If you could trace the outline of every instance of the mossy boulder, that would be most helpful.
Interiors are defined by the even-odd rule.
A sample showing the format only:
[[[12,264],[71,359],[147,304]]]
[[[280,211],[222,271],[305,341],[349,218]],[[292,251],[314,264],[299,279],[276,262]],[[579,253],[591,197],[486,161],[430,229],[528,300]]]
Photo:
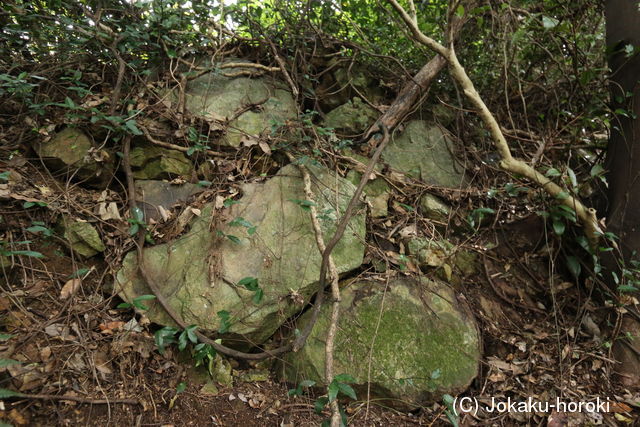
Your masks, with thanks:
[[[143,144],[137,146],[130,151],[130,162],[134,178],[139,179],[154,179],[173,178],[179,176],[186,176],[191,174],[193,170],[193,164],[182,152],[148,144]]]
[[[388,201],[391,193],[390,188],[387,182],[381,178],[376,178],[376,179],[368,181],[363,190],[364,193],[371,207],[371,216],[377,218],[386,216],[388,212]],[[346,178],[356,186],[358,185],[362,177],[362,173],[352,170],[348,173]]]
[[[255,71],[254,68],[239,66],[209,73],[199,77],[188,83],[185,95],[185,103],[187,108],[191,113],[209,120],[230,120],[226,134],[222,139],[223,143],[236,147],[240,146],[243,140],[255,139],[264,132],[297,117],[297,108],[294,98],[284,84],[267,78],[228,77],[223,74],[230,74]],[[233,63],[241,64],[240,60]]]
[[[380,114],[380,113],[357,97],[350,101],[334,109],[327,114],[323,124],[324,127],[333,128],[338,134],[355,135],[362,134],[373,124]]]
[[[112,175],[113,169],[113,158],[106,150],[97,149],[89,137],[79,129],[68,127],[54,135],[51,139],[34,144],[35,151],[43,160],[46,166],[56,175],[63,175],[101,187]]]
[[[400,136],[394,136],[383,152],[382,158],[391,168],[408,176],[422,181],[426,184],[443,187],[458,188],[465,185],[464,168],[453,154],[453,146],[452,142],[439,127],[424,121],[410,121]]]
[[[230,332],[224,336],[230,344],[235,339],[256,344],[262,343],[293,314],[301,310],[317,290],[321,257],[317,248],[308,210],[304,209],[305,196],[301,175],[297,165],[287,165],[266,182],[245,184],[242,188],[243,197],[234,205],[214,216],[213,205],[206,205],[198,218],[186,234],[173,242],[145,249],[143,253],[146,269],[168,299],[171,306],[188,324],[195,324],[204,329],[216,330],[222,325],[218,312],[225,311],[229,314]],[[354,185],[323,167],[309,166],[325,241],[329,241],[335,230],[336,222],[333,218],[341,216],[355,190]],[[360,266],[364,256],[365,214],[361,207],[352,218],[343,237],[332,253],[339,273],[345,273]],[[123,298],[130,301],[138,295],[148,294],[149,290],[137,274],[135,251],[125,257],[123,268],[116,274]],[[152,301],[146,313],[152,321],[163,324],[172,324],[166,313]],[[264,296],[260,302],[254,302],[255,292],[237,284],[247,277],[256,278]]]
[[[468,309],[455,299],[454,291],[444,283],[415,278],[394,279],[388,284],[370,281],[353,281],[342,290],[339,327],[335,338],[334,373],[354,376],[359,397],[364,397],[369,380],[373,397],[381,399],[386,404],[403,409],[413,409],[440,399],[443,393],[456,394],[465,390],[478,373],[480,354],[480,345],[478,329]],[[303,380],[312,380],[324,385],[325,343],[331,309],[328,303],[322,308],[320,316],[307,343],[299,352],[287,354],[277,372],[284,380],[296,384]],[[300,331],[309,320],[311,313],[307,313],[301,317],[296,326]]]

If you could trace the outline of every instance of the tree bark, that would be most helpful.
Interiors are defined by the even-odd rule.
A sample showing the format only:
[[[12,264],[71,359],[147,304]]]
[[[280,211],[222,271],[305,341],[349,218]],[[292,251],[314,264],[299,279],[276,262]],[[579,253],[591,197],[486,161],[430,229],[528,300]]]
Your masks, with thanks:
[[[613,117],[606,162],[609,186],[608,193],[608,230],[619,236],[620,257],[628,264],[634,252],[640,253],[640,81],[640,56],[637,52],[640,46],[640,2],[631,0],[607,0],[605,6],[607,51],[609,52],[609,65],[611,69],[610,87],[613,110],[620,112]],[[635,339],[619,338],[614,345],[614,354],[619,364],[617,371],[624,383],[637,386],[640,382],[640,325],[635,318],[626,316],[622,324],[621,335],[634,335]],[[636,49],[636,54],[629,56],[624,50],[629,44]],[[614,261],[610,263],[614,270],[619,270]]]

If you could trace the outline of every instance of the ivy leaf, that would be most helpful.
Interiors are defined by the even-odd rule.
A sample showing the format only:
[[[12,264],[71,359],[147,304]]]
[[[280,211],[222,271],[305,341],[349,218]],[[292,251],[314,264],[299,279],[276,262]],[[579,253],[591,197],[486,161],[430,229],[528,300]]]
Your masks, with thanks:
[[[262,300],[264,295],[263,290],[259,288],[259,289],[256,290],[252,300],[252,302],[256,305],[260,304],[260,303]]]
[[[188,339],[194,344],[198,342],[198,338],[196,334],[197,326],[198,325],[190,325],[184,330],[187,334]]]
[[[575,256],[567,256],[566,259],[566,263],[567,267],[571,273],[575,278],[578,278],[580,274],[581,270],[581,266],[578,260]]]

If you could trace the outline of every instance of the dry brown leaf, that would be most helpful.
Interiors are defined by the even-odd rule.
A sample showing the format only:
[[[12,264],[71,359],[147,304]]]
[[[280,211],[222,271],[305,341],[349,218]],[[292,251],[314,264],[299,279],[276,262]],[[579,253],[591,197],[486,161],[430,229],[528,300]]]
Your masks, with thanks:
[[[65,300],[76,293],[80,286],[81,286],[82,282],[80,278],[74,278],[67,281],[61,290],[60,295],[60,300]]]
[[[15,425],[24,425],[28,424],[28,422],[25,416],[16,409],[15,408],[8,412],[8,419]]]
[[[114,333],[114,331],[120,330],[123,326],[126,323],[122,321],[111,321],[113,322],[109,322],[102,324],[99,325],[99,328],[102,334],[110,335]]]
[[[260,141],[258,145],[265,154],[270,155],[271,155],[272,152],[270,146],[264,141]]]
[[[49,346],[42,348],[40,351],[40,357],[43,362],[46,362],[50,357],[52,353],[51,348]]]
[[[102,220],[112,220],[110,219],[120,220],[122,219],[119,213],[117,205],[115,202],[111,202],[108,204],[103,202],[98,205],[98,214]]]
[[[95,366],[98,371],[104,374],[112,374],[113,372],[111,368],[111,363],[107,356],[105,352],[101,351],[94,353],[93,357]]]

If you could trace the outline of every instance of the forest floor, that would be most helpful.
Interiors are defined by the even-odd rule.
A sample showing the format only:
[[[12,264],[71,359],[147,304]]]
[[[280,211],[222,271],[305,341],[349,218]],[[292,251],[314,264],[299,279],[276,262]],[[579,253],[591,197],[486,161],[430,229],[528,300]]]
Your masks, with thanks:
[[[173,348],[161,355],[155,347],[153,333],[157,327],[130,310],[116,308],[121,301],[108,286],[119,265],[96,258],[78,260],[68,249],[64,240],[32,226],[39,223],[52,228],[59,213],[72,212],[93,215],[104,194],[51,178],[37,160],[16,157],[0,165],[18,176],[13,187],[3,187],[2,230],[7,241],[31,241],[22,248],[42,253],[45,257],[13,256],[13,266],[2,269],[0,359],[14,359],[22,363],[0,367],[0,388],[19,391],[23,396],[0,400],[0,422],[18,425],[212,425],[217,426],[262,425],[296,426],[319,425],[328,415],[327,411],[318,415],[314,410],[315,395],[288,396],[289,386],[273,379],[243,383],[236,374],[234,385],[203,389],[202,375]],[[616,425],[637,423],[640,408],[632,406],[640,397],[613,384],[612,361],[608,343],[611,331],[601,330],[595,325],[615,324],[616,318],[609,319],[609,310],[598,303],[599,291],[558,275],[561,249],[538,215],[527,212],[502,223],[495,220],[459,245],[477,254],[478,270],[455,290],[472,307],[482,335],[483,351],[480,374],[465,394],[489,406],[492,398],[506,402],[508,396],[515,400],[582,402],[609,400],[609,412],[516,412],[460,414],[457,420],[461,425]],[[449,425],[442,401],[409,413],[377,405],[375,401],[359,395],[360,401],[344,402],[350,425]],[[134,247],[128,233],[98,222],[108,252],[103,259],[117,260]],[[256,367],[249,364],[231,362],[240,374]],[[184,382],[186,389],[178,394],[179,384]],[[81,281],[72,282],[81,270]],[[61,396],[73,397],[76,401],[63,400]],[[135,318],[133,327],[124,327]]]

